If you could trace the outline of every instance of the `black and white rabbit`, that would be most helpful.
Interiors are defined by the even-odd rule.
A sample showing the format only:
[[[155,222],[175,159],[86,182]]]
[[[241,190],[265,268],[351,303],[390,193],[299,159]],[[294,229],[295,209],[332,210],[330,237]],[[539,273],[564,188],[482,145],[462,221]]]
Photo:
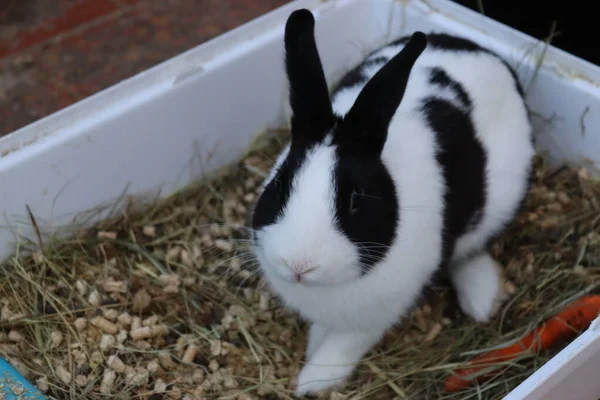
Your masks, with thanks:
[[[297,396],[340,385],[352,372],[364,354],[412,307],[437,270],[446,269],[455,288],[462,310],[477,321],[488,322],[504,297],[500,267],[488,252],[487,245],[514,218],[527,192],[534,151],[532,129],[520,85],[510,67],[495,54],[467,40],[450,35],[417,33],[400,39],[370,54],[359,67],[347,74],[330,96],[314,37],[314,18],[310,10],[295,10],[288,19],[285,31],[286,69],[290,87],[291,143],[277,159],[253,210],[254,251],[266,279],[286,304],[310,322],[306,364],[298,375]]]

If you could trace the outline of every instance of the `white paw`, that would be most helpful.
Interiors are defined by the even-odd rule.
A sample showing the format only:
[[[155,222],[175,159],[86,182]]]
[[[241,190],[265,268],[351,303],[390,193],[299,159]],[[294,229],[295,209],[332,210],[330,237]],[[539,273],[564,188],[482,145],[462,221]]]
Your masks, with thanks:
[[[332,389],[343,384],[346,379],[351,373],[353,368],[345,365],[338,366],[322,365],[315,365],[307,364],[301,371],[298,377],[297,387],[294,394],[299,397],[310,394],[314,395],[325,390]]]
[[[458,301],[464,313],[470,316],[477,321],[482,323],[489,322],[495,314],[506,297],[502,276],[502,270],[499,264],[488,254],[484,254],[452,267],[452,280],[457,292]]]
[[[364,354],[380,339],[384,332],[384,329],[365,332],[353,331],[338,331],[332,330],[325,334],[322,342],[311,356],[309,361],[301,371],[298,377],[295,394],[300,397],[309,394],[317,394],[327,389],[332,389],[341,386],[351,374]],[[320,329],[312,330],[312,338],[319,338]]]

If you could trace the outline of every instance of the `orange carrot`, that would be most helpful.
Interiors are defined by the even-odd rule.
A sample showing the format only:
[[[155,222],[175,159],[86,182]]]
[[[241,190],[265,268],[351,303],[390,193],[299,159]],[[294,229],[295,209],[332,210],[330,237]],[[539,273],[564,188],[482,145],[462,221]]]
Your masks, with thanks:
[[[535,353],[548,348],[560,339],[565,339],[574,335],[588,327],[591,322],[600,314],[600,295],[581,297],[559,313],[529,333],[519,341],[507,347],[490,351],[474,357],[469,363],[474,367],[467,367],[456,371],[446,379],[444,389],[448,392],[455,392],[465,389],[476,381],[483,381],[499,373],[499,368],[487,374],[481,374],[470,379],[464,378],[491,366],[495,362],[505,362],[527,353]]]

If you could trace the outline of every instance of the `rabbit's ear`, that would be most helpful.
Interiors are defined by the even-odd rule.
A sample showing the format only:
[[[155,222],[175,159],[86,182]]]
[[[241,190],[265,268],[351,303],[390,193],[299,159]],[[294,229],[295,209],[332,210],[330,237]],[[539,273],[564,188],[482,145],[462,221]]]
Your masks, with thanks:
[[[386,141],[389,124],[402,100],[409,78],[412,67],[427,45],[426,35],[421,32],[415,32],[402,50],[390,60],[370,79],[361,92],[350,110],[344,118],[341,131],[338,137],[340,146],[358,155],[370,157],[380,155]]]
[[[335,120],[330,99],[328,88],[314,36],[314,29],[315,21],[311,11],[304,9],[293,11],[287,21],[285,31],[286,70],[290,88],[290,103],[293,114],[291,121],[292,140],[297,139],[312,141],[322,139],[327,132],[332,128]]]

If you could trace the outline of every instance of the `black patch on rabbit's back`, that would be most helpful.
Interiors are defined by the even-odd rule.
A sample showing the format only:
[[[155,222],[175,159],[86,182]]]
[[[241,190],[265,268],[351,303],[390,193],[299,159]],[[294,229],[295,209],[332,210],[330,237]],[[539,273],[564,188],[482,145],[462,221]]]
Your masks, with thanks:
[[[454,51],[466,51],[471,52],[486,51],[485,49],[473,42],[467,39],[443,33],[429,33],[427,36],[427,42],[430,47],[440,49]],[[406,44],[410,38],[410,36],[404,36],[392,42],[393,45]]]
[[[450,89],[455,95],[465,110],[465,114],[464,118],[470,118],[469,114],[472,109],[472,102],[468,94],[461,83],[450,77],[444,69],[440,67],[432,67],[430,70],[430,77],[429,82],[443,89]],[[476,228],[483,216],[483,208],[481,207],[471,214],[463,233],[470,231]]]
[[[471,109],[472,103],[470,97],[462,85],[457,81],[453,79],[448,75],[446,71],[439,67],[434,67],[430,69],[430,83],[437,85],[442,88],[448,88],[453,91],[459,100],[466,109]]]
[[[443,33],[429,33],[427,36],[428,47],[436,49],[458,52],[481,52],[489,54],[500,60],[506,67],[512,76],[516,86],[516,88],[521,97],[524,98],[524,91],[519,79],[515,71],[504,59],[494,52],[477,44],[469,39]],[[410,38],[410,36],[404,36],[390,43],[394,45],[406,44]]]
[[[380,64],[384,65],[388,60],[388,58],[381,56],[382,57],[368,58],[360,64],[345,74],[340,80],[334,87],[332,91],[334,94],[343,89],[349,88],[354,86],[358,84],[366,82],[369,78],[364,74],[364,70],[369,67],[376,64]]]
[[[476,226],[481,219],[486,199],[486,187],[485,174],[487,159],[487,154],[476,136],[472,120],[470,115],[470,111],[461,109],[448,101],[434,96],[423,99],[422,110],[427,122],[436,135],[436,140],[439,147],[437,155],[437,160],[443,172],[443,176],[447,190],[444,197],[445,205],[443,217],[444,225],[442,259],[443,265],[452,257],[454,246],[458,238]]]

